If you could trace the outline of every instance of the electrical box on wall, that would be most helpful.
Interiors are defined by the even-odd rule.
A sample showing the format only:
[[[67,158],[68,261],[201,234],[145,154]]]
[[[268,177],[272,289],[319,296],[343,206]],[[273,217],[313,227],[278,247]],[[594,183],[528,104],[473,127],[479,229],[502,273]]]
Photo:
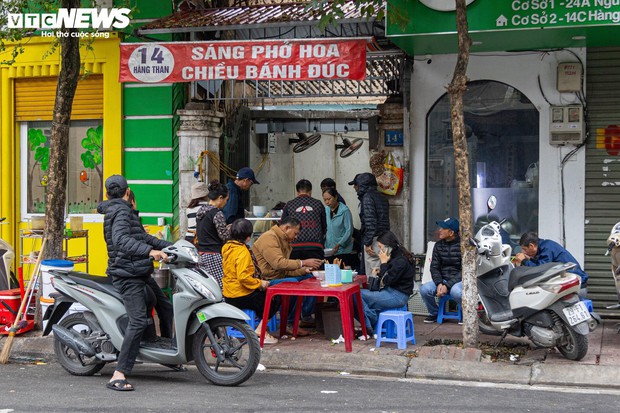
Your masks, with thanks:
[[[269,133],[268,136],[268,153],[273,154],[277,153],[276,152],[276,137],[275,133]]]
[[[557,74],[557,90],[562,93],[577,92],[581,91],[583,68],[581,63],[575,62],[558,63]]]
[[[266,134],[256,134],[258,140],[259,146],[259,150],[260,154],[276,154],[276,143],[277,141],[275,133],[268,133]]]
[[[584,142],[584,132],[583,107],[579,105],[573,105],[569,106],[555,106],[551,107],[550,120],[550,138],[549,143],[552,145],[578,145]]]

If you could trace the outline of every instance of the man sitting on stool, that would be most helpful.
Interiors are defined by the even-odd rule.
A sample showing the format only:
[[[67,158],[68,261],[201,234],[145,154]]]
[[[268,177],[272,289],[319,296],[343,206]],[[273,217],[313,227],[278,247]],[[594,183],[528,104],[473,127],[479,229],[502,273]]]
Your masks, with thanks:
[[[429,316],[424,321],[424,323],[436,323],[439,308],[434,297],[440,298],[448,294],[460,305],[462,298],[462,274],[460,240],[459,231],[459,223],[457,219],[451,218],[447,218],[442,221],[436,221],[439,228],[439,240],[434,246],[430,269],[432,281],[426,283],[421,286],[420,291],[421,296],[429,312]]]

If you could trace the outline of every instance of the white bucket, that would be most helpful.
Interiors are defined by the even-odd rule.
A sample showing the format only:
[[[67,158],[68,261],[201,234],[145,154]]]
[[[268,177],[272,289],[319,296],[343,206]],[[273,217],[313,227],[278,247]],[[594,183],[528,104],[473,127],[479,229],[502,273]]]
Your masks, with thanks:
[[[42,318],[46,313],[48,308],[54,304],[54,300],[55,299],[51,298],[40,297],[41,314]],[[43,320],[42,323],[42,328],[45,329],[47,324],[48,320]]]
[[[42,288],[41,297],[46,299],[50,299],[50,294],[56,291],[52,285],[51,281],[52,275],[50,274],[50,270],[57,270],[65,272],[73,271],[74,267],[74,263],[72,261],[64,260],[43,260],[41,263],[41,280]]]

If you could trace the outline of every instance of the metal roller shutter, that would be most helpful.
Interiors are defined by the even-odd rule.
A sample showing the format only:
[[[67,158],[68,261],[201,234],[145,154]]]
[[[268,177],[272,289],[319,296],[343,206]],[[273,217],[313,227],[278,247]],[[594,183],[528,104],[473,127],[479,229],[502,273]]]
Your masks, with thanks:
[[[57,77],[43,77],[41,78],[19,78],[15,80],[15,113],[17,121],[40,120],[52,120],[53,110],[56,93]],[[71,118],[75,120],[84,119],[103,119],[103,79],[101,75],[92,75],[79,81],[73,102]]]
[[[589,274],[588,293],[597,311],[606,316],[620,316],[619,310],[606,310],[605,307],[617,303],[618,299],[610,270],[610,257],[604,255],[606,248],[606,240],[613,225],[620,220],[620,131],[610,135],[609,125],[620,125],[620,48],[594,48],[587,50],[587,69],[586,73],[589,137],[586,148],[586,181],[585,270]]]

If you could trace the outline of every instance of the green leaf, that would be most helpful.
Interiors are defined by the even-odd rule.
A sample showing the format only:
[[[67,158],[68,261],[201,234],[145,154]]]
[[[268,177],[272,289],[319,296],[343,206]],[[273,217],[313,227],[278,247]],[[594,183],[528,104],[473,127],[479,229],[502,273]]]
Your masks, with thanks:
[[[42,164],[45,162],[49,162],[49,148],[45,147],[37,147],[35,150],[34,157],[35,161],[36,161]]]
[[[28,142],[29,150],[33,150],[43,143],[45,143],[47,140],[41,129],[29,129],[28,132],[28,138],[27,136]]]
[[[85,168],[89,168],[91,169],[95,167],[95,163],[93,161],[93,157],[91,153],[89,152],[85,152],[81,154],[81,159]]]

